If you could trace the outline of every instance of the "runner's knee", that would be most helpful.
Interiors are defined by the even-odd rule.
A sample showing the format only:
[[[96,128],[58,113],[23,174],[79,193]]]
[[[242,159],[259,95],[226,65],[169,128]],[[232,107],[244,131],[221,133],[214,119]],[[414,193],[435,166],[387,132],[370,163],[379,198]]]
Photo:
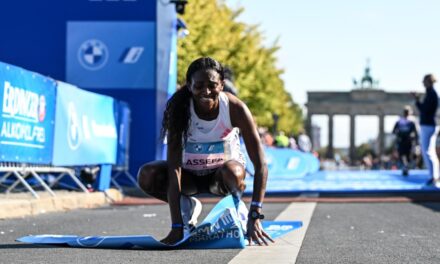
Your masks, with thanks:
[[[138,182],[140,187],[146,192],[150,192],[154,191],[154,183],[155,179],[159,173],[159,168],[158,170],[157,166],[146,164],[139,169],[138,176]]]
[[[243,165],[236,161],[232,160],[231,160],[224,163],[221,169],[221,173],[223,180],[223,182],[229,190],[231,192],[237,191],[242,192],[244,191],[245,187],[244,179],[245,177],[245,171]]]

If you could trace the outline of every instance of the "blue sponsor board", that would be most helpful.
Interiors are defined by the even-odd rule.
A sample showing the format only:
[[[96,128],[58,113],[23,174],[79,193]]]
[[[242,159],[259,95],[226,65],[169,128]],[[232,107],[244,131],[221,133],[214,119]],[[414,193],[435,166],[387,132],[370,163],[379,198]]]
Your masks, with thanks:
[[[2,109],[0,119],[0,161],[21,162],[40,164],[49,164],[52,157],[53,135],[54,131],[55,91],[56,84],[55,81],[33,72],[27,71],[21,68],[6,64],[0,62],[0,100]]]
[[[117,161],[116,165],[120,167],[128,167],[129,152],[129,142],[131,115],[131,111],[127,103],[120,101],[115,101],[115,116],[117,124],[118,132],[118,140],[117,157]]]
[[[174,245],[167,245],[162,243],[151,236],[146,235],[128,236],[90,236],[86,237],[67,235],[40,235],[20,237],[16,240],[20,242],[38,244],[48,244],[84,248],[104,248],[127,249],[169,249],[173,248],[208,249],[243,248],[249,244],[246,239],[247,209],[243,202],[236,199],[229,195],[222,199],[211,211],[201,224],[196,227],[192,232],[179,242]],[[267,234],[275,239],[302,227],[302,222],[298,221],[263,221],[262,225]]]
[[[281,148],[265,147],[264,149],[266,162],[268,167],[268,172],[271,178],[277,175],[277,177],[280,175],[288,175],[288,177],[302,177],[308,174],[313,173],[319,170],[320,163],[318,159],[310,153],[305,153],[300,151],[287,148]],[[244,148],[243,149],[246,154],[246,169],[252,176],[254,173],[254,168],[252,163]]]
[[[177,17],[173,5],[167,5],[159,4],[157,7],[157,14],[158,14],[156,22],[157,34],[156,58],[157,63],[156,70],[156,89],[161,92],[166,93],[170,96],[175,92],[177,83]],[[165,100],[168,98],[165,95]]]
[[[155,45],[156,41],[155,36],[155,22],[97,21],[89,22],[71,21],[67,23],[67,29],[66,80],[81,87],[110,89],[113,88],[134,88],[153,89],[155,86]]]
[[[3,35],[7,37],[7,41],[3,41],[0,50],[0,61],[16,64],[62,81],[71,83],[85,89],[111,96],[118,100],[127,102],[132,110],[130,140],[137,144],[131,144],[129,164],[130,173],[135,175],[139,167],[146,162],[160,158],[162,146],[159,137],[163,111],[168,97],[175,90],[177,61],[176,42],[176,18],[175,5],[169,1],[157,0],[58,0],[34,1],[19,1],[5,0],[0,3],[0,10],[9,10],[0,17],[0,28]],[[20,13],[20,19],[16,18]]]
[[[270,173],[266,188],[266,193],[277,194],[315,192],[324,193],[364,193],[368,192],[379,193],[416,192],[428,192],[439,191],[433,186],[426,183],[431,179],[427,170],[411,170],[408,177],[402,177],[402,172],[399,170],[382,170],[360,171],[339,170],[337,171],[319,171],[299,177],[295,174],[283,173]],[[253,178],[249,177],[246,181],[247,188],[245,193],[252,193],[253,188],[252,183]]]
[[[173,3],[168,5],[168,1],[156,0],[55,0],[34,1],[30,0],[23,1],[11,0],[1,0],[0,8],[3,12],[0,18],[0,31],[7,41],[2,41],[0,52],[0,60],[32,70],[52,77],[59,80],[66,81],[66,38],[68,21],[148,21],[152,22],[156,21],[157,12],[156,5],[174,7]],[[122,38],[116,33],[113,38]]]
[[[57,166],[87,165],[98,164],[116,164],[117,137],[117,131],[114,113],[114,100],[113,98],[82,90],[72,85],[58,81],[57,97],[54,145],[53,164]]]

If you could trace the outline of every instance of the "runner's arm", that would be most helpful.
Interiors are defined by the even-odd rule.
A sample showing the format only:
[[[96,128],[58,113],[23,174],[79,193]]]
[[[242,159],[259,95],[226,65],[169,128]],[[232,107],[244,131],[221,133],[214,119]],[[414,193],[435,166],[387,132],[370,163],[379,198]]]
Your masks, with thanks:
[[[231,95],[230,97],[230,108],[232,125],[239,128],[242,134],[248,154],[254,166],[255,171],[254,176],[254,184],[252,201],[262,203],[264,198],[266,188],[267,174],[268,174],[267,167],[265,162],[263,149],[261,145],[257,129],[250,112],[246,105],[237,98]],[[247,233],[250,244],[254,243],[260,245],[268,245],[268,241],[274,242],[272,238],[263,230],[260,219],[253,219],[249,217],[247,225]],[[261,213],[261,207],[251,205],[251,209]]]
[[[255,171],[254,176],[254,183],[252,200],[258,202],[263,202],[266,188],[267,176],[268,175],[267,166],[265,162],[264,153],[260,140],[258,132],[251,113],[247,106],[235,96],[229,95],[231,120],[233,126],[239,128],[244,140],[247,152],[254,166]]]
[[[181,181],[181,173],[182,169],[181,167],[182,151],[182,147],[180,142],[175,142],[168,136],[168,149],[167,153],[168,173],[168,191],[167,193],[169,206],[170,208],[171,220],[173,224],[183,223],[180,211],[180,203]]]

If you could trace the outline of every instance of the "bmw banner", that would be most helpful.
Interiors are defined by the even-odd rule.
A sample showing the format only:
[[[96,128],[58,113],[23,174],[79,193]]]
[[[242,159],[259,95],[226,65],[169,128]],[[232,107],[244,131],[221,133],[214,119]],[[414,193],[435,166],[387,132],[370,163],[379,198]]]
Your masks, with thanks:
[[[162,148],[159,139],[162,115],[168,96],[175,92],[177,58],[176,5],[168,0],[62,0],[28,1],[6,0],[0,2],[0,10],[3,10],[0,20],[0,26],[3,38],[0,48],[0,61],[5,61],[52,77],[57,80],[73,84],[83,89],[110,96],[128,103],[132,111],[131,131],[128,136],[132,143],[129,150],[129,168],[131,174],[136,174],[139,167],[147,161],[161,158]],[[118,159],[126,163],[128,156]]]
[[[90,165],[97,164],[116,164],[117,137],[117,132],[114,114],[114,99],[110,97],[97,94],[80,89],[75,86],[62,82],[58,82],[57,97],[56,114],[53,161],[53,165],[58,166]]]
[[[154,47],[155,43],[155,23],[151,22],[105,21],[69,21],[67,24],[67,43],[66,80],[79,86],[93,89],[102,88],[106,89],[117,88],[122,88],[153,89],[155,86],[154,82],[155,66],[155,51]]]
[[[49,164],[52,157],[53,133],[54,128],[55,90],[56,84],[54,80],[45,77],[39,74],[17,67],[0,62],[0,100],[2,109],[0,119],[0,161],[13,162],[22,162],[38,164]]]

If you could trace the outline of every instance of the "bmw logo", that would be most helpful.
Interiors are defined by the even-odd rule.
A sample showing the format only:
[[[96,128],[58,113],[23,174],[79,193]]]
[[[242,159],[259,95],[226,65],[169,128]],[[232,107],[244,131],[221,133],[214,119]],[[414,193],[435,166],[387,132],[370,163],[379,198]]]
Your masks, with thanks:
[[[109,55],[108,49],[106,45],[102,41],[95,39],[89,39],[82,43],[78,51],[78,59],[81,65],[85,68],[89,70],[97,70],[105,66],[107,62]]]
[[[196,152],[200,152],[202,150],[202,146],[198,144],[197,143],[194,147],[194,149]]]

